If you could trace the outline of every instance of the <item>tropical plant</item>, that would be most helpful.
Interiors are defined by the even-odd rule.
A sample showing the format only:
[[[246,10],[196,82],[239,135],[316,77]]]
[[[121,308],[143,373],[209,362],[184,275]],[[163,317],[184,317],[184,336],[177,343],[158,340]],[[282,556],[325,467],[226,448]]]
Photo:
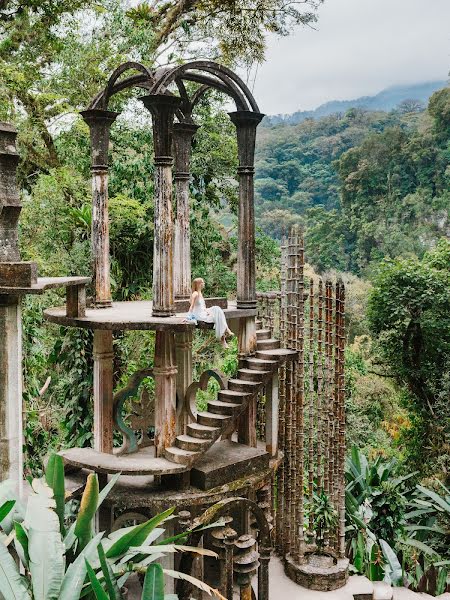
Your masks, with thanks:
[[[313,529],[316,535],[316,540],[319,553],[323,552],[325,548],[326,538],[329,533],[336,527],[338,520],[338,513],[333,505],[329,496],[325,492],[317,493],[315,491],[313,498],[313,504],[312,508],[313,514]]]
[[[76,519],[69,525],[65,520],[65,491],[63,461],[59,455],[52,455],[49,459],[44,479],[33,479],[26,507],[15,497],[14,484],[8,480],[0,484],[0,595],[6,600],[75,600],[93,593],[99,599],[122,600],[121,589],[133,571],[145,574],[143,598],[147,600],[164,600],[164,589],[161,585],[161,573],[180,579],[188,578],[190,582],[211,595],[221,598],[220,594],[207,585],[188,575],[153,565],[155,561],[171,553],[189,551],[212,556],[217,555],[209,550],[184,546],[179,544],[191,531],[158,541],[165,531],[158,526],[170,519],[174,509],[169,509],[143,523],[116,531],[107,536],[102,532],[94,533],[94,520],[98,509],[118,478],[118,474],[100,491],[96,474],[89,474]],[[19,567],[16,563],[17,556],[19,560]]]

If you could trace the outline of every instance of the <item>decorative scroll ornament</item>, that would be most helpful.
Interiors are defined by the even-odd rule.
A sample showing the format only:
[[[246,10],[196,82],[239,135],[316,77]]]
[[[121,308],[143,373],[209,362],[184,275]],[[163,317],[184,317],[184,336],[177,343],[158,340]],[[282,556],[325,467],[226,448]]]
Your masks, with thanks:
[[[199,382],[194,382],[187,388],[184,400],[184,409],[188,414],[192,421],[196,421],[197,419],[196,397],[199,390],[203,391],[207,391],[209,380],[214,379],[219,385],[221,390],[226,389],[226,377],[220,372],[213,370],[207,370],[201,374]]]
[[[132,402],[132,415],[130,421],[130,426],[125,422],[124,413],[124,405],[126,401],[137,396],[139,387],[144,379],[148,377],[153,377],[153,369],[143,369],[134,373],[130,378],[126,386],[114,394],[114,422],[117,429],[122,432],[123,438],[123,446],[117,451],[117,455],[134,453],[138,451],[139,447],[150,445],[147,436],[147,431],[150,425],[154,423],[154,400],[150,400],[149,393],[145,390],[141,393],[141,402]],[[137,429],[142,431],[142,440],[140,445],[136,433]]]

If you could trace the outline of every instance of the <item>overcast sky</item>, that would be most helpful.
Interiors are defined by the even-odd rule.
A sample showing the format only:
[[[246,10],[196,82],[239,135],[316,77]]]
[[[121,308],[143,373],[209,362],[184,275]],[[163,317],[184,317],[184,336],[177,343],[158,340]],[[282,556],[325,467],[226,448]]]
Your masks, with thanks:
[[[267,114],[287,113],[314,108],[326,101],[336,99],[351,99],[364,95],[371,95],[390,85],[447,79],[450,68],[450,0],[326,0],[319,10],[319,19],[315,30],[299,27],[289,38],[269,37],[265,64],[259,67],[253,89],[261,111]]]

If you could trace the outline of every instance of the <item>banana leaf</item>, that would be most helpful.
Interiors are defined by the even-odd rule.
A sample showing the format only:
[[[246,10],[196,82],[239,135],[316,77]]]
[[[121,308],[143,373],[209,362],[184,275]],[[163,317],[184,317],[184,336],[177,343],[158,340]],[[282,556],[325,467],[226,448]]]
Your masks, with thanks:
[[[386,580],[394,585],[399,585],[402,583],[403,573],[402,568],[398,559],[396,555],[392,549],[389,545],[385,540],[380,539],[379,542],[383,552],[386,561],[385,572],[385,580]]]
[[[164,573],[160,564],[154,563],[148,566],[144,582],[141,600],[164,600]]]
[[[22,579],[20,575],[15,562],[4,543],[0,540],[0,595],[6,600],[31,600],[25,583]]]
[[[440,495],[433,491],[420,485],[417,485],[417,489],[430,498],[446,513],[450,516],[450,504],[443,499]]]
[[[432,556],[440,557],[439,554],[432,548],[426,544],[418,540],[411,538],[403,539],[398,540],[400,544],[402,544],[416,548],[420,550],[425,554]]]
[[[31,577],[34,600],[54,600],[58,598],[64,574],[65,565],[64,556],[65,549],[61,537],[59,520],[55,510],[56,505],[51,488],[44,481],[34,480],[32,486],[33,491],[28,499],[26,515],[24,524],[28,530],[28,541],[29,569]]]
[[[131,546],[139,546],[143,544],[151,532],[162,522],[172,515],[174,508],[170,508],[164,512],[157,515],[148,521],[133,527],[131,531],[128,531],[111,545],[106,552],[106,558],[115,558],[127,552]]]
[[[436,591],[434,595],[439,596],[445,592],[447,587],[447,583],[448,571],[446,568],[441,568],[439,571],[438,578],[437,576]]]
[[[14,542],[16,551],[22,563],[26,569],[29,569],[29,563],[28,540],[28,534],[20,523],[15,522],[14,525],[15,533],[15,537]]]
[[[64,465],[62,457],[57,454],[52,454],[49,458],[45,472],[45,478],[48,485],[52,488],[54,497],[56,504],[56,512],[59,518],[61,535],[65,535],[64,519],[65,505],[65,488]]]

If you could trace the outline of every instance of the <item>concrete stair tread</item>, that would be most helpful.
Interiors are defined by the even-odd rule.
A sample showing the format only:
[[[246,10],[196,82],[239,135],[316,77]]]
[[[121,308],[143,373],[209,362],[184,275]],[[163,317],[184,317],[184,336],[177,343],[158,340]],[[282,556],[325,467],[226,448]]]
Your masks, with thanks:
[[[250,395],[252,395],[246,392],[237,391],[228,389],[224,389],[219,391],[218,397],[231,397],[240,398],[244,399]]]
[[[259,387],[260,383],[258,382],[240,379],[230,379],[228,382],[228,386],[230,383],[233,384],[248,386],[250,388],[255,388]],[[235,391],[233,390],[227,389],[229,390],[227,391]]]
[[[297,351],[289,349],[281,348],[266,350],[257,350],[256,355],[257,359],[265,360],[269,360],[272,358],[278,359],[279,358],[289,357],[293,357],[297,355]]]
[[[193,423],[188,424],[187,428],[191,430],[192,431],[196,431],[199,433],[211,433],[212,436],[219,428],[215,427],[208,426],[195,422]]]
[[[211,441],[211,439],[203,439],[196,437],[191,436],[188,434],[181,434],[176,437],[177,446],[178,448],[178,442],[184,443],[191,444],[198,446],[198,451],[201,451],[203,446],[207,446]]]
[[[197,418],[204,418],[213,420],[215,419],[219,419],[225,421],[229,419],[230,419],[230,417],[226,415],[221,415],[213,413],[211,413],[208,411],[203,411],[199,413],[198,412]],[[210,426],[213,427],[215,426]]]
[[[271,333],[270,329],[258,329],[256,332],[257,340],[269,339],[271,337]]]
[[[223,402],[219,400],[213,400],[208,402],[208,406],[212,405],[213,406],[221,407],[226,408],[237,408],[242,406],[242,404],[240,403]]]
[[[259,340],[257,342],[257,345],[261,344],[270,343],[280,343],[280,340],[279,340],[275,338],[269,338],[265,339]]]
[[[264,372],[261,371],[257,371],[253,369],[247,368],[242,368],[238,370],[238,375],[242,373],[244,375],[255,375],[262,376]],[[266,374],[270,374],[270,371],[267,371]]]
[[[271,369],[271,368],[276,366],[278,364],[276,360],[272,360],[259,358],[255,357],[255,358],[252,357],[247,359],[247,363],[249,366],[254,365],[261,366],[261,367],[265,366]],[[267,352],[269,351],[264,351]]]
[[[174,462],[178,464],[188,465],[192,462],[194,458],[201,455],[201,452],[196,452],[182,449],[175,446],[172,446],[165,449],[165,458],[170,461]]]

